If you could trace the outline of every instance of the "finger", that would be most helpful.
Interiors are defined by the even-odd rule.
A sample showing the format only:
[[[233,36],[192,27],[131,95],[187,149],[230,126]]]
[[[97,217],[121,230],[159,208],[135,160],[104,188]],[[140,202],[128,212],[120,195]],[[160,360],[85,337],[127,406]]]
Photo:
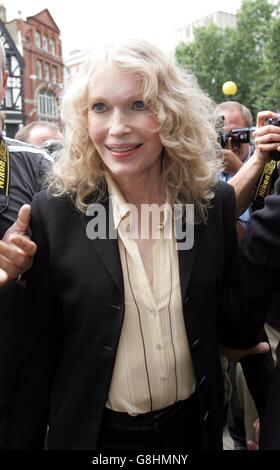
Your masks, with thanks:
[[[230,137],[227,142],[225,148],[227,150],[231,150],[232,152],[232,141],[231,137]]]
[[[254,347],[249,349],[249,353],[252,354],[265,354],[269,352],[270,351],[270,347],[269,343],[265,342],[260,342]]]
[[[253,441],[249,440],[247,443],[247,446],[248,450],[257,450],[259,449],[258,444],[257,444]]]
[[[255,440],[257,444],[259,444],[260,430],[260,423],[259,419],[257,419],[254,424],[255,434]]]
[[[18,216],[16,221],[10,229],[10,233],[13,232],[24,234],[27,233],[30,221],[31,210],[31,206],[27,204],[24,204],[19,211]]]
[[[262,135],[258,135],[254,140],[254,141],[256,145],[259,143],[272,143],[280,145],[280,127],[279,130],[279,134],[273,133]]]
[[[255,132],[254,130],[253,137],[253,138],[255,142],[258,138],[263,137],[271,138],[271,137],[277,141],[279,141],[280,139],[280,127],[276,126],[274,126],[268,125],[270,126],[265,126],[258,128]]]
[[[0,286],[6,285],[9,280],[9,277],[7,273],[2,269],[0,267]]]
[[[261,127],[265,125],[266,120],[270,118],[277,117],[277,113],[271,111],[265,110],[267,111],[262,111],[257,114],[257,127]]]
[[[256,150],[259,152],[271,152],[279,149],[279,142],[277,143],[257,143],[256,146]]]
[[[230,149],[223,149],[223,153],[225,157],[232,158],[238,158],[234,152]]]
[[[26,256],[34,256],[37,250],[37,245],[31,240],[28,237],[14,234],[10,236],[10,242],[15,245],[23,251]]]
[[[32,257],[28,255],[14,244],[8,244],[4,242],[0,242],[0,267],[6,269],[6,263],[12,264],[17,268],[21,270],[25,270],[30,264],[31,258]]]
[[[0,268],[2,273],[5,272],[7,277],[6,277],[2,275],[2,278],[6,279],[6,282],[13,279],[17,279],[19,275],[23,273],[24,272],[23,270],[12,263],[9,262],[9,260],[2,256],[0,258],[0,264],[1,268]]]

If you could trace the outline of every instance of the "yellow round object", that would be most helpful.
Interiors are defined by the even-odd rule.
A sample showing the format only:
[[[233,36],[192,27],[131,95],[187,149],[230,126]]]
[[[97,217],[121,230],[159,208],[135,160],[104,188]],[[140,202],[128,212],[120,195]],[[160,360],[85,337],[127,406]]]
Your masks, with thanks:
[[[223,84],[222,89],[223,93],[228,96],[232,96],[236,94],[238,89],[236,83],[232,81],[228,81]]]

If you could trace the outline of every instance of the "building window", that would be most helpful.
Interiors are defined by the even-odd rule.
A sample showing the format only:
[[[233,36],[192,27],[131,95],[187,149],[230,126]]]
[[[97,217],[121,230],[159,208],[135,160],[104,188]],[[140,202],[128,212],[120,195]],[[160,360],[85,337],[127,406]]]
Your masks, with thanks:
[[[53,56],[54,55],[56,54],[55,45],[55,41],[52,37],[50,40],[50,52]]]
[[[40,60],[36,60],[36,71],[37,79],[42,80],[42,61]]]
[[[53,121],[57,120],[57,103],[55,97],[52,93],[45,91],[41,91],[38,96],[38,115],[40,119],[49,121]]]
[[[49,50],[49,44],[48,37],[45,35],[43,35],[43,50],[46,52],[50,51]]]
[[[13,106],[12,89],[13,88],[7,88],[5,98],[5,106],[8,108],[12,108]]]
[[[50,65],[47,63],[45,63],[45,79],[46,81],[50,81]]]
[[[52,66],[52,81],[53,83],[57,83],[57,68],[56,66]]]
[[[36,31],[35,36],[36,47],[39,48],[41,48],[41,36],[40,32]]]

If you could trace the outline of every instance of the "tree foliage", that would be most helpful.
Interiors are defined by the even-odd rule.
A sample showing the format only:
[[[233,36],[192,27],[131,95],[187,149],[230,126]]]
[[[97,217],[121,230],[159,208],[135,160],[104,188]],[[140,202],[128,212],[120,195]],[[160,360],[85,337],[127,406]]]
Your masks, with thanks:
[[[234,81],[238,86],[238,92],[233,99],[241,102],[251,109],[254,115],[260,110],[268,109],[280,111],[280,7],[279,2],[273,4],[267,0],[243,0],[240,11],[237,15],[237,28],[222,29],[212,23],[205,27],[199,27],[194,30],[194,41],[187,44],[180,44],[176,50],[176,58],[181,65],[195,74],[201,87],[218,103],[225,100],[222,90],[223,83],[229,80]]]

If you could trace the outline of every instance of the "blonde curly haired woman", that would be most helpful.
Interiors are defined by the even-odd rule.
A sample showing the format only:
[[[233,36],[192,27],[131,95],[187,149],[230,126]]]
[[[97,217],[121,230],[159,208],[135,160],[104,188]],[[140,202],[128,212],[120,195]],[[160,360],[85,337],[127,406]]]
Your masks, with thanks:
[[[183,71],[157,48],[143,41],[131,41],[120,47],[109,47],[100,55],[89,60],[69,85],[62,102],[62,116],[65,127],[65,147],[55,161],[49,189],[35,197],[32,209],[32,233],[39,250],[27,277],[26,308],[24,332],[25,342],[10,444],[14,448],[42,448],[48,424],[47,449],[112,449],[135,450],[172,449],[222,449],[223,401],[223,383],[219,359],[217,337],[222,289],[236,250],[234,191],[218,179],[219,163],[211,100],[200,90],[193,76]]]

